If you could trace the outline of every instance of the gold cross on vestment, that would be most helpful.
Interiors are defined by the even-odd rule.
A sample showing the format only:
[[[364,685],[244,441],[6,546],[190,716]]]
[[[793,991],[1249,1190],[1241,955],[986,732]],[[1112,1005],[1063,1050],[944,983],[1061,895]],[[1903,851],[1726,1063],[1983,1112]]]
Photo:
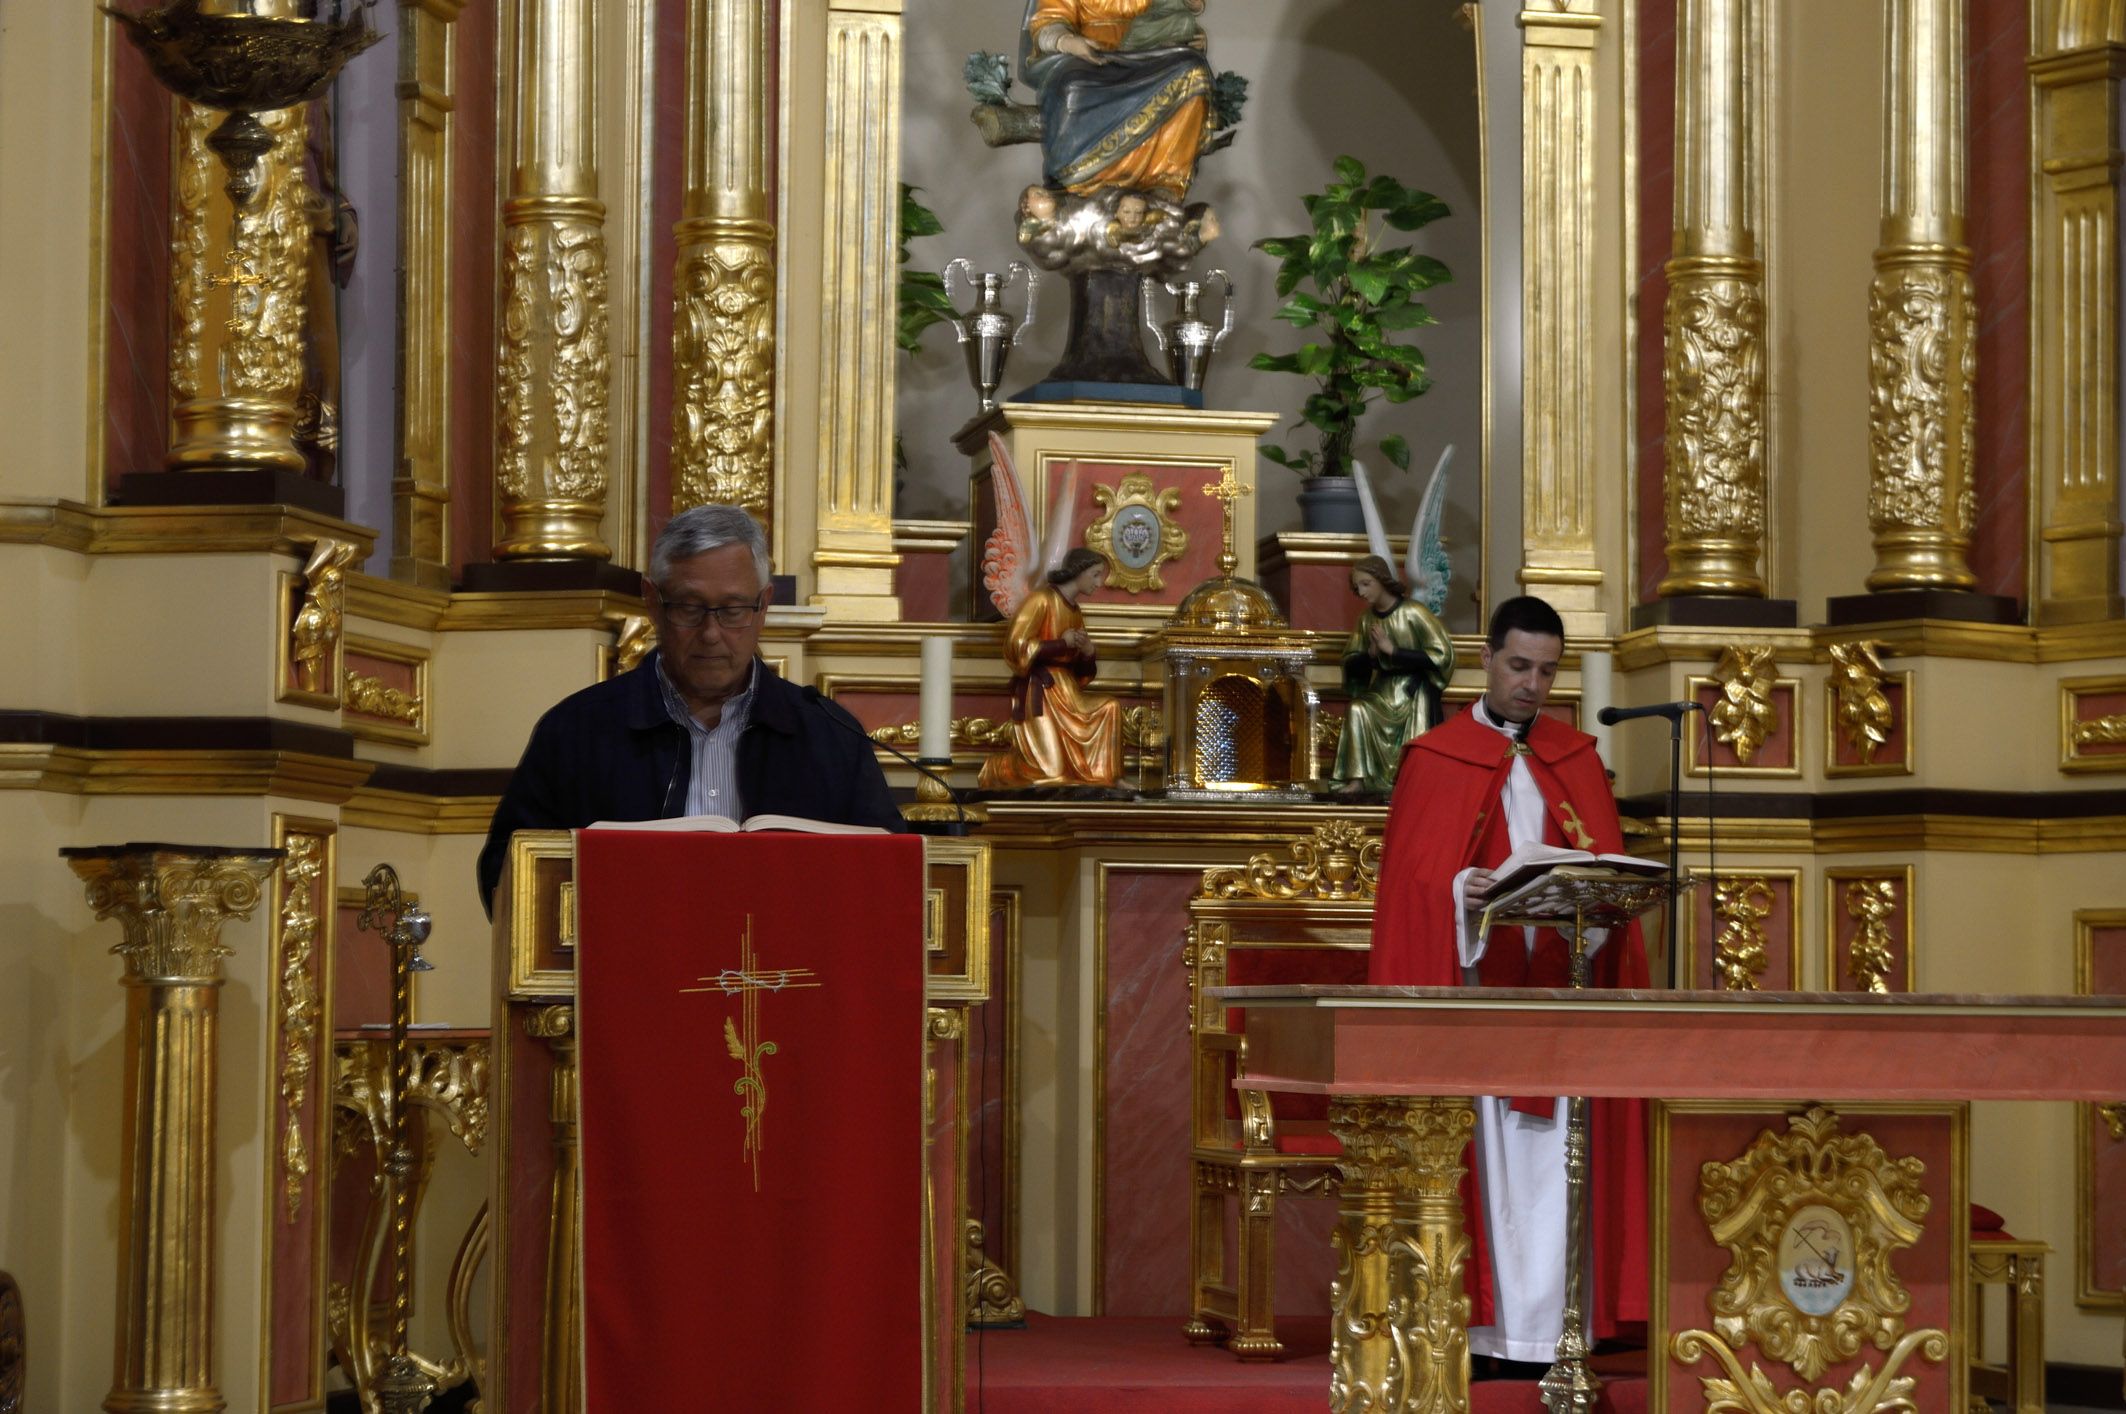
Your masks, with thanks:
[[[1219,563],[1222,575],[1231,576],[1237,568],[1235,521],[1235,505],[1239,498],[1252,494],[1252,488],[1241,484],[1235,479],[1231,462],[1222,467],[1220,481],[1201,487],[1203,494],[1217,498],[1223,502],[1223,548]]]
[[[759,969],[752,936],[752,916],[748,914],[742,940],[739,966],[694,979],[702,985],[679,989],[683,994],[717,992],[740,997],[739,1018],[725,1017],[723,1035],[728,1056],[740,1063],[743,1072],[733,1087],[742,1100],[741,1113],[745,1125],[742,1159],[750,1162],[756,1193],[760,1186],[760,1155],[764,1145],[763,1124],[767,1093],[761,1061],[778,1050],[777,1042],[760,1040],[760,1000],[763,993],[822,986],[811,970],[801,968]]]

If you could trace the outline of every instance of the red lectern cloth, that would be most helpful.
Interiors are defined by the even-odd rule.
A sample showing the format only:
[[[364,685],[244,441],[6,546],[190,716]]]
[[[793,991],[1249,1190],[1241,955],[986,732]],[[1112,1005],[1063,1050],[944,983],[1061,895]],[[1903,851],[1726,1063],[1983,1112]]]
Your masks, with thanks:
[[[587,1414],[632,1410],[920,1410],[924,1343],[920,1296],[923,1255],[924,870],[921,840],[911,836],[738,835],[597,830],[577,834],[579,1064]]]

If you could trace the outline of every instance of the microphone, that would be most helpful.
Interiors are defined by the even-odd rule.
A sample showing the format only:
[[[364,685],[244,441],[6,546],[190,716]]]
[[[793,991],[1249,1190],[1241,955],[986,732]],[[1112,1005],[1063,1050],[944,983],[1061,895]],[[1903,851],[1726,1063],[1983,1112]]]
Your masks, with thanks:
[[[938,785],[951,801],[957,813],[957,819],[951,823],[957,832],[964,833],[968,823],[965,807],[957,792],[945,777],[892,744],[874,739],[843,711],[834,709],[817,686],[807,684],[800,689],[805,701],[819,709],[824,717],[873,747],[882,747],[898,759]]]
[[[1603,707],[1597,714],[1598,723],[1606,726],[1633,719],[1652,717],[1663,717],[1673,722],[1679,720],[1685,714],[1692,711],[1703,711],[1703,704],[1695,701],[1678,701],[1631,708]]]

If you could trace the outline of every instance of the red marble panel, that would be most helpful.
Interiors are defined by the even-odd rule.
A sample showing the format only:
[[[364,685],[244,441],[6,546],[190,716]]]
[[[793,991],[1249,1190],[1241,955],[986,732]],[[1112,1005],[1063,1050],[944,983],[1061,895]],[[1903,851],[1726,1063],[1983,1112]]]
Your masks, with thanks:
[[[2090,1204],[2086,1220],[2089,1231],[2087,1283],[2091,1291],[2116,1295],[2126,1293],[2126,1142],[2115,1136],[2104,1114],[2094,1105],[2088,1111]],[[2089,982],[2091,993],[2099,995],[2126,995],[2126,927],[2101,927],[2090,930]]]
[[[506,1117],[509,1136],[502,1212],[496,1219],[498,1240],[505,1248],[507,1293],[502,1317],[507,1343],[499,1358],[506,1380],[501,1414],[537,1414],[543,1407],[540,1390],[553,1165],[551,1114],[552,1054],[546,1042],[524,1035],[523,1021],[536,1007],[509,1006],[506,1033],[498,1042],[509,1051],[510,1090]]]
[[[497,189],[496,6],[468,4],[454,23],[451,220],[451,370],[447,395],[449,399],[450,558],[454,568],[489,561],[493,544],[495,367],[498,336],[495,317],[497,269],[496,193]]]
[[[2075,722],[2087,722],[2106,717],[2126,714],[2126,691],[2074,692],[2071,718]],[[2075,757],[2083,759],[2126,756],[2126,742],[2110,741],[2073,742],[2072,749]]]
[[[1179,504],[1167,517],[1188,535],[1188,547],[1181,556],[1160,563],[1161,589],[1128,592],[1111,581],[1088,602],[1135,607],[1177,604],[1195,585],[1215,576],[1223,542],[1223,502],[1203,493],[1203,488],[1221,481],[1222,468],[1146,462],[1076,460],[1076,490],[1072,510],[1072,544],[1083,543],[1084,528],[1106,515],[1094,499],[1095,487],[1117,488],[1124,476],[1141,471],[1150,478],[1158,492],[1170,488],[1180,490]],[[1051,494],[1055,492],[1062,465],[1051,460],[1048,475]]]
[[[169,274],[172,99],[151,75],[137,48],[120,37],[113,26],[107,169],[109,226],[105,273],[108,281],[105,411],[105,462],[101,472],[109,486],[124,472],[160,470],[166,448],[168,423]]]
[[[1719,875],[1721,884],[1733,888],[1754,877],[1766,886],[1763,894],[1750,892],[1746,899],[1752,911],[1763,909],[1763,916],[1754,922],[1765,941],[1766,967],[1756,978],[1759,991],[1781,992],[1797,990],[1798,979],[1795,975],[1794,939],[1797,935],[1793,894],[1795,881],[1792,877],[1771,875],[1755,876],[1745,872]],[[1690,987],[1699,990],[1723,990],[1713,966],[1728,920],[1714,918],[1714,888],[1702,887],[1691,892],[1696,913]]]
[[[1831,881],[1830,922],[1832,941],[1830,974],[1825,981],[1832,991],[1866,991],[1853,977],[1853,951],[1856,940],[1870,923],[1879,920],[1890,959],[1884,981],[1891,992],[1910,992],[1912,973],[1909,877],[1901,868],[1874,875],[1833,874]],[[1890,885],[1891,898],[1877,901],[1874,890],[1882,884]],[[1877,920],[1866,912],[1876,902],[1888,904]]]
[[[336,922],[332,974],[334,1024],[337,1029],[349,1031],[363,1026],[388,1025],[391,1019],[391,960],[388,946],[374,934],[360,930],[356,925],[360,903],[339,903]]]
[[[1784,1111],[1757,1109],[1738,1113],[1672,1113],[1669,1120],[1669,1164],[1658,1190],[1667,1232],[1667,1269],[1654,1277],[1666,1284],[1669,1331],[1657,1333],[1656,1351],[1666,1348],[1666,1336],[1682,1329],[1709,1329],[1714,1315],[1707,1302],[1731,1264],[1730,1250],[1714,1241],[1698,1206],[1700,1166],[1741,1157],[1761,1132],[1783,1133]],[[1851,1114],[1840,1117],[1843,1135],[1869,1134],[1893,1160],[1912,1157],[1924,1164],[1924,1187],[1931,1201],[1918,1243],[1893,1253],[1890,1266],[1912,1299],[1904,1315],[1906,1329],[1953,1329],[1959,1236],[1969,1217],[1951,1203],[1957,1155],[1952,1118],[1944,1114]],[[1880,1371],[1883,1354],[1865,1341],[1858,1356],[1832,1364],[1813,1380],[1803,1381],[1791,1367],[1748,1345],[1740,1355],[1744,1364],[1758,1364],[1782,1392],[1798,1388],[1843,1389],[1863,1365]],[[1901,1370],[1918,1381],[1912,1392],[1915,1414],[1950,1414],[1956,1377],[1948,1365],[1931,1364],[1915,1354]],[[1721,1376],[1711,1357],[1691,1367],[1656,1355],[1670,1409],[1693,1409],[1702,1403],[1701,1377]]]
[[[379,680],[384,687],[412,693],[419,690],[419,664],[367,654],[354,650],[346,650],[345,665],[347,669]]]
[[[902,621],[920,623],[949,622],[955,619],[952,607],[954,596],[950,553],[903,551],[894,573],[894,592],[900,601]]]
[[[1348,632],[1362,608],[1349,587],[1350,565],[1287,562],[1264,571],[1261,581],[1293,627],[1313,631]],[[1259,555],[1274,547],[1274,542],[1266,542]]]
[[[2026,64],[2030,40],[2030,0],[1969,0],[1967,15],[1967,240],[1973,252],[1973,280],[1978,314],[1974,466],[1977,514],[1969,560],[1980,590],[2021,600],[2027,596],[2029,361],[2028,289],[2029,281],[2030,86]]]
[[[1826,708],[1830,724],[1831,760],[1834,768],[1865,768],[1899,764],[1906,760],[1909,751],[1910,729],[1908,680],[1901,674],[1884,679],[1879,688],[1891,707],[1892,717],[1886,740],[1868,756],[1854,744],[1849,734],[1837,723],[1838,700],[1835,686],[1827,686]]]
[[[647,464],[644,470],[650,535],[658,533],[671,514],[671,448],[673,283],[675,276],[674,246],[670,235],[679,219],[684,188],[685,64],[660,61],[654,73],[654,149],[651,229],[653,239],[649,273],[648,348],[651,352],[647,408]],[[686,0],[656,0],[655,19],[659,55],[684,56]],[[776,124],[769,124],[768,170],[773,181]],[[779,63],[765,64],[771,86],[778,81]],[[778,567],[788,570],[795,562],[788,553],[777,555]],[[779,7],[769,6],[770,24],[777,24]],[[766,52],[775,55],[775,40]]]
[[[1723,769],[1791,770],[1798,764],[1795,687],[1790,683],[1773,686],[1772,697],[1776,715],[1776,726],[1745,764],[1735,752],[1733,746],[1719,739],[1712,714],[1723,699],[1723,688],[1716,680],[1696,684],[1692,696],[1706,709],[1699,721],[1685,724],[1687,758],[1695,768],[1707,764]]]
[[[1198,870],[1108,872],[1101,919],[1104,941],[1102,1092],[1104,1135],[1100,1180],[1102,1315],[1186,1317],[1188,1306],[1188,1232],[1191,1186],[1189,1108],[1190,1071],[1187,976],[1179,961],[1188,921],[1186,906],[1201,880]]]
[[[969,1104],[970,1150],[969,1162],[970,1214],[984,1223],[984,1252],[1007,1272],[1017,1275],[1017,1233],[1010,1206],[1016,1158],[1012,1125],[1016,1112],[1008,1023],[1010,1002],[1016,993],[1015,958],[1011,944],[1016,926],[1016,897],[994,894],[987,941],[991,949],[989,998],[969,1009],[968,1020],[972,1067]]]
[[[958,1355],[958,1338],[962,1328],[958,1298],[963,1282],[959,1259],[963,1186],[959,1156],[961,1139],[959,1069],[964,1046],[960,1040],[931,1040],[928,1063],[933,1077],[933,1102],[928,1151],[931,1195],[932,1289],[935,1295],[932,1330],[935,1389],[948,1392],[942,1402],[946,1408],[958,1407],[959,1400],[952,1395],[962,1374]]]
[[[1638,602],[1651,602],[1666,571],[1664,505],[1665,414],[1663,356],[1663,318],[1667,294],[1664,262],[1672,251],[1676,0],[1640,0],[1638,15],[1638,239],[1635,300],[1637,323],[1633,375],[1636,403],[1634,487],[1636,492],[1637,561],[1634,585]]]

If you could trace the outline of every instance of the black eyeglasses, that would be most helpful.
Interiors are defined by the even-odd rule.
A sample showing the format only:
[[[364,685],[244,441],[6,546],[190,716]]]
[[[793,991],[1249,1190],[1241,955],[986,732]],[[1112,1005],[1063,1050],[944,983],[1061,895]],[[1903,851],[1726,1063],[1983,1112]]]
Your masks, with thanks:
[[[721,628],[735,630],[750,627],[764,611],[765,592],[753,602],[713,606],[691,601],[673,602],[660,598],[664,614],[674,626],[689,630],[699,629],[712,617]]]

